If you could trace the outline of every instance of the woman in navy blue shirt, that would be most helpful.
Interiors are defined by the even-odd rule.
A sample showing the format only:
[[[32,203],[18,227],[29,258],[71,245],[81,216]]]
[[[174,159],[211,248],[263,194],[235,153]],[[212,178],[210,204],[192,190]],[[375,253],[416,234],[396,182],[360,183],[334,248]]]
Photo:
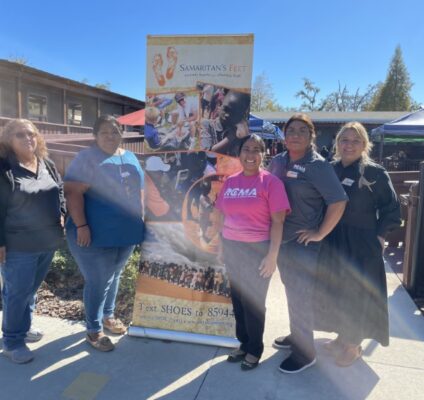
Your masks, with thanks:
[[[324,344],[324,348],[334,356],[337,366],[348,367],[362,356],[361,342],[369,337],[384,346],[389,345],[389,324],[386,277],[383,255],[385,236],[401,224],[400,205],[389,175],[382,166],[374,163],[369,157],[372,147],[365,127],[358,122],[350,122],[343,126],[336,136],[334,169],[349,198],[349,202],[341,219],[332,232],[325,238],[320,254],[318,266],[318,277],[314,302],[315,322],[315,329],[338,333],[337,338]]]
[[[139,163],[134,154],[120,147],[122,132],[120,125],[113,116],[102,116],[96,122],[93,129],[95,144],[79,153],[69,166],[65,176],[65,193],[69,207],[70,218],[67,223],[67,239],[70,250],[84,277],[84,300],[87,328],[86,341],[99,351],[111,351],[115,346],[103,332],[103,327],[113,333],[125,334],[126,328],[121,321],[114,316],[115,302],[121,273],[136,244],[143,242],[144,228],[142,207],[144,176]]]
[[[313,334],[314,321],[313,308],[313,295],[316,282],[319,251],[322,239],[328,235],[342,216],[346,203],[347,197],[331,165],[315,151],[315,127],[307,114],[294,114],[287,122],[284,128],[285,140],[287,151],[274,157],[270,165],[270,171],[282,180],[286,188],[292,211],[285,220],[282,243],[278,260],[279,271],[286,290],[290,324],[290,332],[289,336],[276,338],[273,347],[290,349],[291,353],[280,365],[279,370],[284,373],[298,373],[315,364],[316,356]]]

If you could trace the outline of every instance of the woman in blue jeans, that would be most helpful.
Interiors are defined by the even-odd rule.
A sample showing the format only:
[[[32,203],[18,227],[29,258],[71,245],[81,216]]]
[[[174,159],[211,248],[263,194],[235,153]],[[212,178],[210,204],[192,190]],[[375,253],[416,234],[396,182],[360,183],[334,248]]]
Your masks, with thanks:
[[[66,225],[68,246],[80,269],[85,281],[83,293],[87,328],[86,342],[101,351],[110,351],[115,348],[109,337],[102,332],[104,328],[113,333],[124,334],[126,329],[122,322],[114,316],[115,304],[121,273],[136,244],[142,243],[144,233],[143,212],[143,196],[144,176],[139,163],[134,154],[120,147],[122,132],[120,125],[113,116],[102,116],[96,122],[93,129],[95,141],[94,145],[80,152],[71,163],[65,175],[65,191],[70,217]]]
[[[46,275],[55,251],[63,242],[63,230],[60,216],[65,214],[65,206],[62,181],[52,161],[47,158],[47,149],[43,138],[34,124],[28,120],[16,119],[6,124],[0,139],[0,259],[2,282],[3,320],[2,324],[3,338],[3,354],[16,363],[25,363],[33,360],[33,354],[26,344],[31,324],[36,292]]]

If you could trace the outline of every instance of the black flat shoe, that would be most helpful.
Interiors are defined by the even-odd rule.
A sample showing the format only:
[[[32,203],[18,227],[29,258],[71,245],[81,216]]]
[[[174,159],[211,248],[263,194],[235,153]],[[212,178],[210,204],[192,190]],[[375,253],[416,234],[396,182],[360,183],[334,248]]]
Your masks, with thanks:
[[[234,363],[240,362],[241,361],[245,359],[246,353],[241,351],[240,349],[235,349],[237,350],[234,350],[229,354],[227,358],[227,362]]]
[[[246,360],[246,358],[245,357],[241,364],[241,370],[246,371],[252,370],[256,368],[259,364],[259,359],[258,359],[255,361],[254,362]]]

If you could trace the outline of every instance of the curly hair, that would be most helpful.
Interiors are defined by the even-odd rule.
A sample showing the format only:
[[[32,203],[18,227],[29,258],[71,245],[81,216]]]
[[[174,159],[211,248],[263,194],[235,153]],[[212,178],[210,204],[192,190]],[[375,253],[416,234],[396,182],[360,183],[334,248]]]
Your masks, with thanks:
[[[11,141],[14,135],[23,127],[27,128],[34,133],[34,136],[37,144],[35,154],[39,159],[46,159],[48,156],[48,152],[46,144],[44,138],[35,125],[32,121],[25,119],[11,119],[4,127],[2,133],[0,137],[0,157],[5,158],[13,154],[14,154],[13,150],[11,146]]]

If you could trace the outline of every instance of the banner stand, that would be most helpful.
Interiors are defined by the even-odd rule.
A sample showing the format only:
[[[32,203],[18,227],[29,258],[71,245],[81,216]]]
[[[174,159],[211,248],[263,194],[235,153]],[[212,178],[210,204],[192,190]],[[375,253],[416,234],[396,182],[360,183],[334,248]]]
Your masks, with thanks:
[[[241,170],[238,152],[242,138],[249,133],[247,119],[250,104],[254,34],[232,35],[147,35],[145,132],[144,152],[138,156],[145,178],[145,234],[142,246],[134,302],[132,325],[129,329],[129,335],[139,337],[233,348],[239,345],[235,337],[235,322],[230,282],[225,266],[218,258],[220,217],[214,206],[226,177]]]
[[[185,332],[142,327],[130,325],[128,331],[128,335],[138,337],[162,340],[167,340],[181,342],[187,342],[195,344],[200,344],[231,348],[239,347],[240,343],[237,339],[228,337]]]

